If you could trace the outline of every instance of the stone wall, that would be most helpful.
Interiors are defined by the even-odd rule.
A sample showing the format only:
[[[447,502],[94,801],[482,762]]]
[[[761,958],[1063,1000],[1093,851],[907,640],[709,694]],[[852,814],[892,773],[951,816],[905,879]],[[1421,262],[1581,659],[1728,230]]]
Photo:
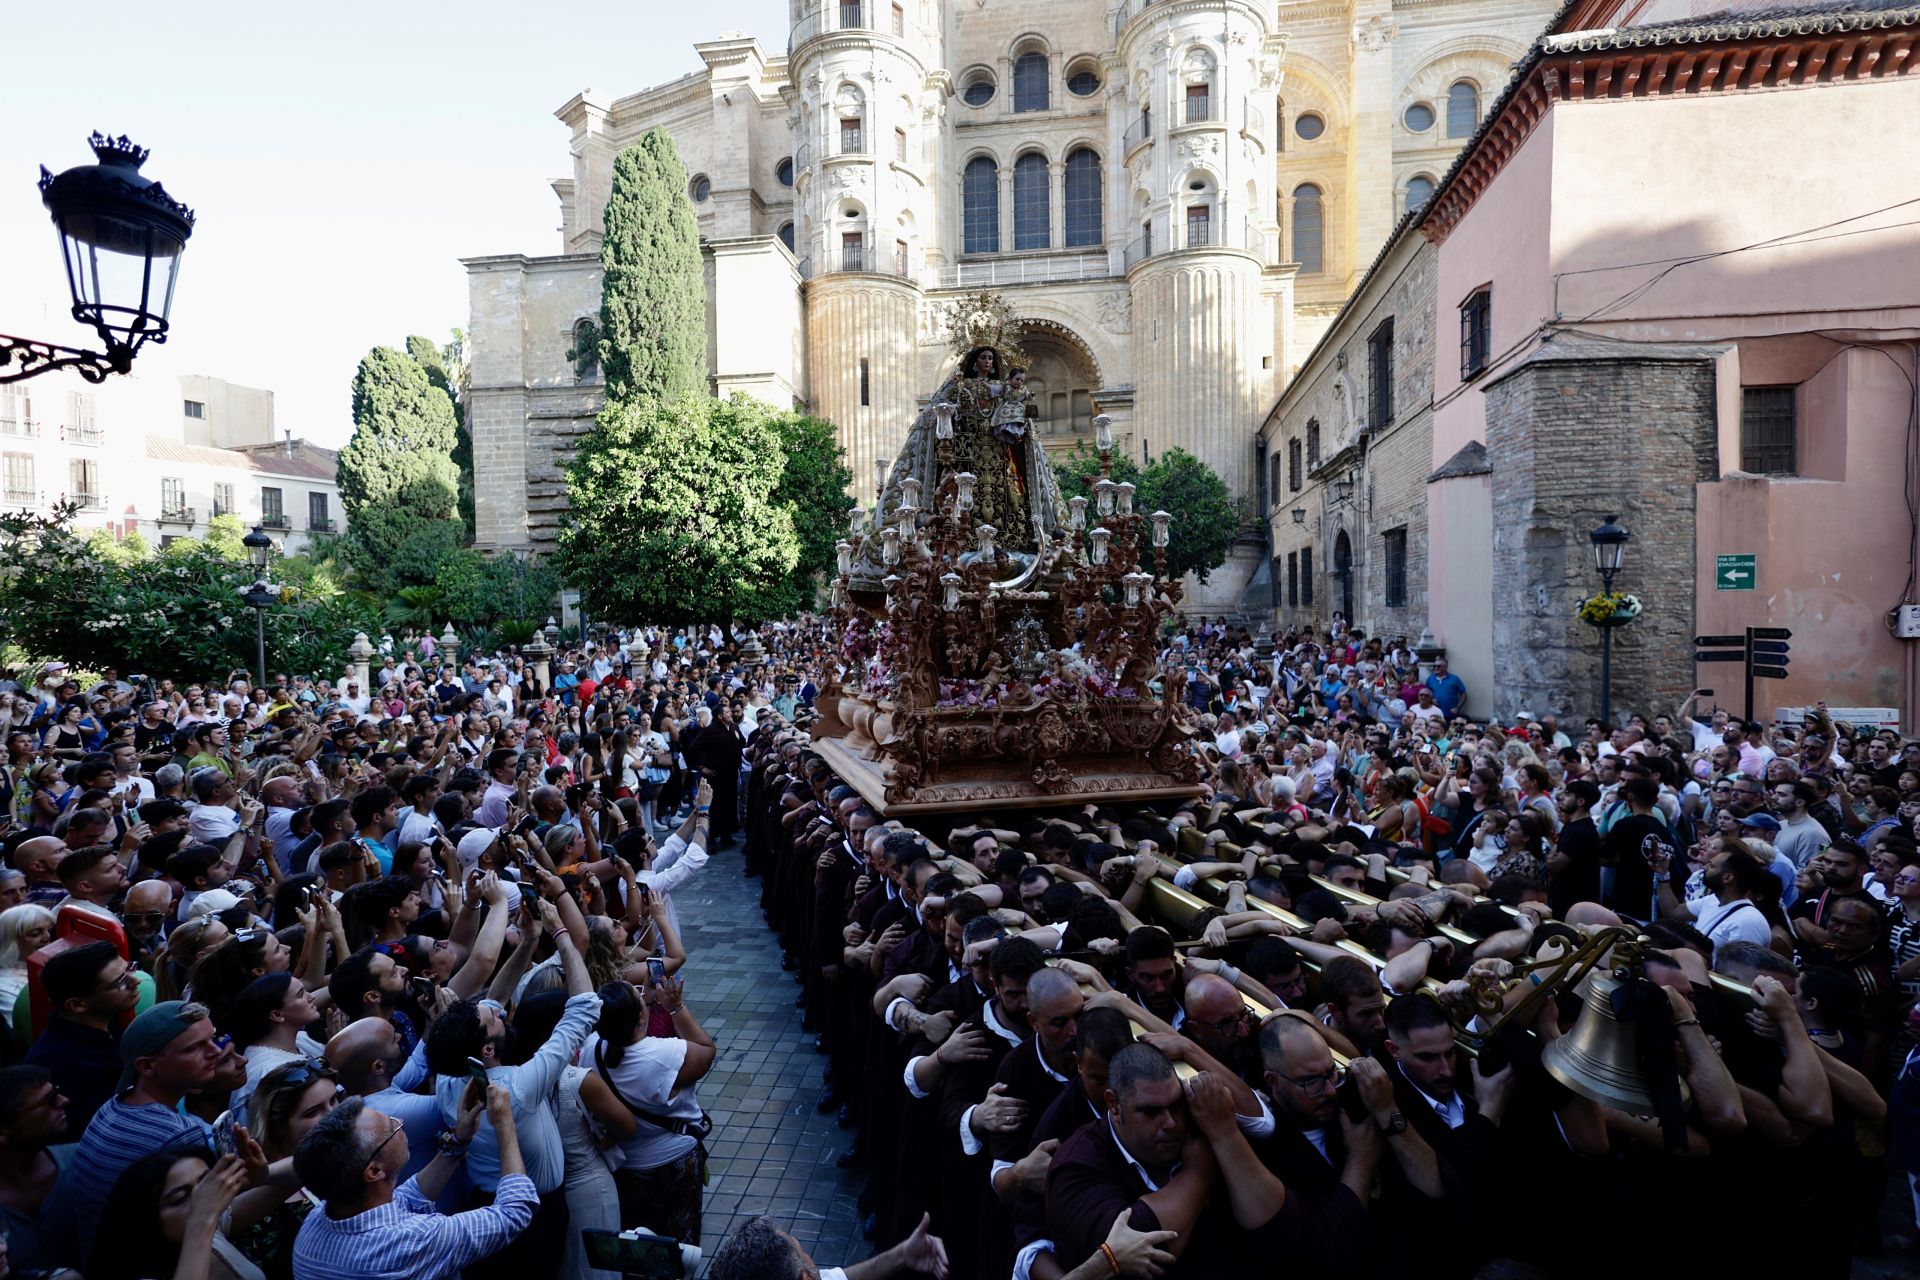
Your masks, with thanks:
[[[1668,711],[1695,682],[1691,640],[1695,615],[1696,483],[1716,476],[1714,347],[1621,348],[1599,344],[1555,343],[1486,387],[1487,452],[1492,465],[1493,657],[1499,686],[1478,713],[1508,716],[1520,709],[1577,720],[1598,711],[1602,636],[1575,616],[1581,601],[1600,590],[1588,534],[1614,513],[1633,535],[1613,590],[1640,595],[1646,610],[1634,624],[1614,629],[1612,684],[1614,715]]]

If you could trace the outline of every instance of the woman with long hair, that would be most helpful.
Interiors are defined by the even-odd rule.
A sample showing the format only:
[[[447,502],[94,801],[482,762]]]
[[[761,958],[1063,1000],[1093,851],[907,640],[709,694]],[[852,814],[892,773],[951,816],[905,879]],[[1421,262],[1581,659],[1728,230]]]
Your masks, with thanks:
[[[321,1061],[304,1058],[277,1066],[260,1080],[247,1105],[246,1121],[249,1134],[258,1141],[270,1162],[291,1157],[302,1138],[340,1102],[343,1091],[334,1072]],[[234,1237],[234,1244],[271,1280],[292,1280],[292,1248],[300,1226],[308,1213],[322,1203],[303,1187],[275,1205],[265,1217]]]
[[[219,943],[204,950],[190,968],[187,986],[196,1002],[206,1005],[213,1020],[223,1031],[228,1030],[234,1001],[255,978],[288,970],[292,955],[291,949],[266,927],[252,927],[231,934]]]
[[[100,1218],[103,1225],[86,1272],[89,1280],[140,1280],[163,1275],[179,1280],[265,1280],[265,1275],[219,1230],[222,1217],[246,1185],[246,1170],[236,1156],[216,1157],[203,1146],[178,1145],[144,1156],[124,1170],[108,1195]]]
[[[623,981],[601,987],[602,1011],[595,1032],[581,1048],[580,1063],[596,1073],[636,1120],[635,1135],[620,1142],[624,1165],[614,1174],[624,1230],[639,1227],[692,1244],[700,1243],[705,1119],[693,1086],[709,1071],[716,1057],[714,1043],[685,1006],[680,982],[668,978],[653,994],[673,1016],[674,1038],[646,1036],[646,1006],[638,989]]]
[[[0,1019],[12,1028],[15,1002],[28,981],[27,958],[53,940],[54,914],[46,908],[31,904],[21,904],[0,912]]]
[[[205,915],[178,926],[168,935],[166,948],[155,964],[154,978],[157,1001],[180,999],[189,984],[188,976],[202,956],[206,955],[228,940],[230,932],[224,922],[215,915]]]

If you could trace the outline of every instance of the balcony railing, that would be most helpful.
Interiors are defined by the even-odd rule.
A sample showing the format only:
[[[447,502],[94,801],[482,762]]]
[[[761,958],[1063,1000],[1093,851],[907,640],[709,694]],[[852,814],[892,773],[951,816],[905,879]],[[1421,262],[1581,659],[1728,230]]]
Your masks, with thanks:
[[[104,443],[105,435],[104,429],[96,425],[73,425],[69,424],[62,427],[63,438],[69,443],[96,446]]]
[[[1143,235],[1130,243],[1123,253],[1125,268],[1129,270],[1148,258],[1179,250],[1224,247],[1245,249],[1255,254],[1264,265],[1273,265],[1277,260],[1268,233],[1248,220],[1230,230],[1210,220],[1204,224],[1181,223],[1185,237],[1183,243],[1169,245],[1157,237]]]
[[[1131,152],[1138,144],[1152,139],[1151,117],[1143,114],[1137,118],[1126,131],[1123,138],[1123,154]]]
[[[66,498],[84,510],[96,510],[104,508],[106,504],[105,494],[71,493]]]
[[[336,531],[336,524],[333,519],[321,517],[323,518],[310,518],[308,528],[311,532],[331,534]]]
[[[263,514],[260,524],[265,529],[288,530],[291,526],[290,517],[283,513]]]
[[[802,277],[809,279],[824,275],[843,273],[861,273],[886,275],[907,279],[918,279],[921,267],[920,259],[910,255],[904,262],[895,255],[878,255],[864,251],[857,252],[844,250],[836,254],[828,254],[818,259],[811,257],[801,259],[798,265]]]
[[[178,524],[191,527],[196,521],[195,509],[191,507],[181,507],[170,509],[163,509],[157,518],[157,524]]]
[[[983,261],[959,263],[942,270],[936,287],[947,288],[993,287],[1007,285],[1093,280],[1111,277],[1113,273],[1106,253],[1099,253],[995,258]]]
[[[817,37],[843,30],[869,31],[879,35],[885,33],[877,21],[875,0],[865,0],[861,3],[850,3],[833,0],[818,11],[805,17],[791,29],[788,47],[789,58],[803,44]]]
[[[38,505],[37,490],[30,488],[17,488],[9,486],[4,489],[3,498],[6,503],[16,505]]]
[[[41,424],[35,420],[20,418],[14,419],[0,419],[0,436],[23,438],[38,438],[41,434]]]

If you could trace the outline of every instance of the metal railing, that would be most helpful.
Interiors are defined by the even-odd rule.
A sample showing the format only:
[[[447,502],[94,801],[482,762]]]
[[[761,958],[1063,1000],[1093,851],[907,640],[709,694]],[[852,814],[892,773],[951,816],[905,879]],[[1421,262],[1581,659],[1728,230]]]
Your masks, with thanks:
[[[263,514],[260,523],[261,527],[269,529],[285,530],[291,528],[291,520],[289,516],[283,513]]]
[[[336,528],[336,522],[329,518],[310,518],[308,527],[310,532],[325,533],[333,533]]]
[[[156,522],[160,524],[180,524],[192,527],[196,520],[195,508],[189,507],[177,508],[162,510],[157,518]]]
[[[883,34],[882,30],[874,20],[875,3],[849,3],[842,0],[831,0],[817,12],[810,14],[794,25],[790,33],[787,52],[790,58],[795,50],[805,43],[817,37],[844,30],[857,30]]]
[[[984,261],[958,263],[942,270],[937,281],[937,288],[991,287],[1007,285],[1095,280],[1112,277],[1113,273],[1107,254],[1099,253],[997,258]]]
[[[1248,219],[1230,230],[1211,218],[1203,224],[1181,223],[1185,236],[1184,242],[1177,244],[1157,243],[1152,235],[1143,235],[1129,244],[1123,255],[1125,268],[1129,269],[1148,258],[1180,250],[1224,247],[1245,249],[1253,253],[1267,266],[1277,262],[1271,235]]]
[[[1142,113],[1126,131],[1123,137],[1123,155],[1131,152],[1138,144],[1152,140],[1151,118],[1148,114]]]
[[[879,255],[863,250],[859,252],[842,251],[825,255],[817,261],[811,256],[800,259],[798,265],[801,276],[806,279],[832,274],[849,273],[877,274],[909,279],[918,279],[922,265],[919,257],[911,255],[903,262],[894,254]]]
[[[104,508],[106,504],[106,498],[104,494],[73,493],[66,496],[68,500],[77,504],[82,510],[96,510]]]
[[[104,443],[105,430],[97,425],[62,425],[62,436],[67,442],[84,445],[100,445]]]
[[[1154,255],[1155,248],[1152,236],[1143,235],[1130,242],[1123,254],[1124,268],[1128,270]]]
[[[7,436],[23,438],[38,438],[41,434],[41,424],[36,420],[21,418],[14,419],[0,419],[0,436]]]
[[[4,489],[4,501],[10,504],[37,505],[38,499],[36,490],[31,488],[15,488],[10,486]]]

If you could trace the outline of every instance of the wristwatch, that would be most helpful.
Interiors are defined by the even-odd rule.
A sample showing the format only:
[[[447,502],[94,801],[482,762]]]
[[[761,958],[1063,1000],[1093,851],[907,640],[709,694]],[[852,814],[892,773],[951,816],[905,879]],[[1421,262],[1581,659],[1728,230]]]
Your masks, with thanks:
[[[1388,1119],[1384,1122],[1375,1121],[1384,1136],[1395,1136],[1405,1132],[1409,1127],[1408,1122],[1403,1113],[1396,1109],[1390,1112]]]

